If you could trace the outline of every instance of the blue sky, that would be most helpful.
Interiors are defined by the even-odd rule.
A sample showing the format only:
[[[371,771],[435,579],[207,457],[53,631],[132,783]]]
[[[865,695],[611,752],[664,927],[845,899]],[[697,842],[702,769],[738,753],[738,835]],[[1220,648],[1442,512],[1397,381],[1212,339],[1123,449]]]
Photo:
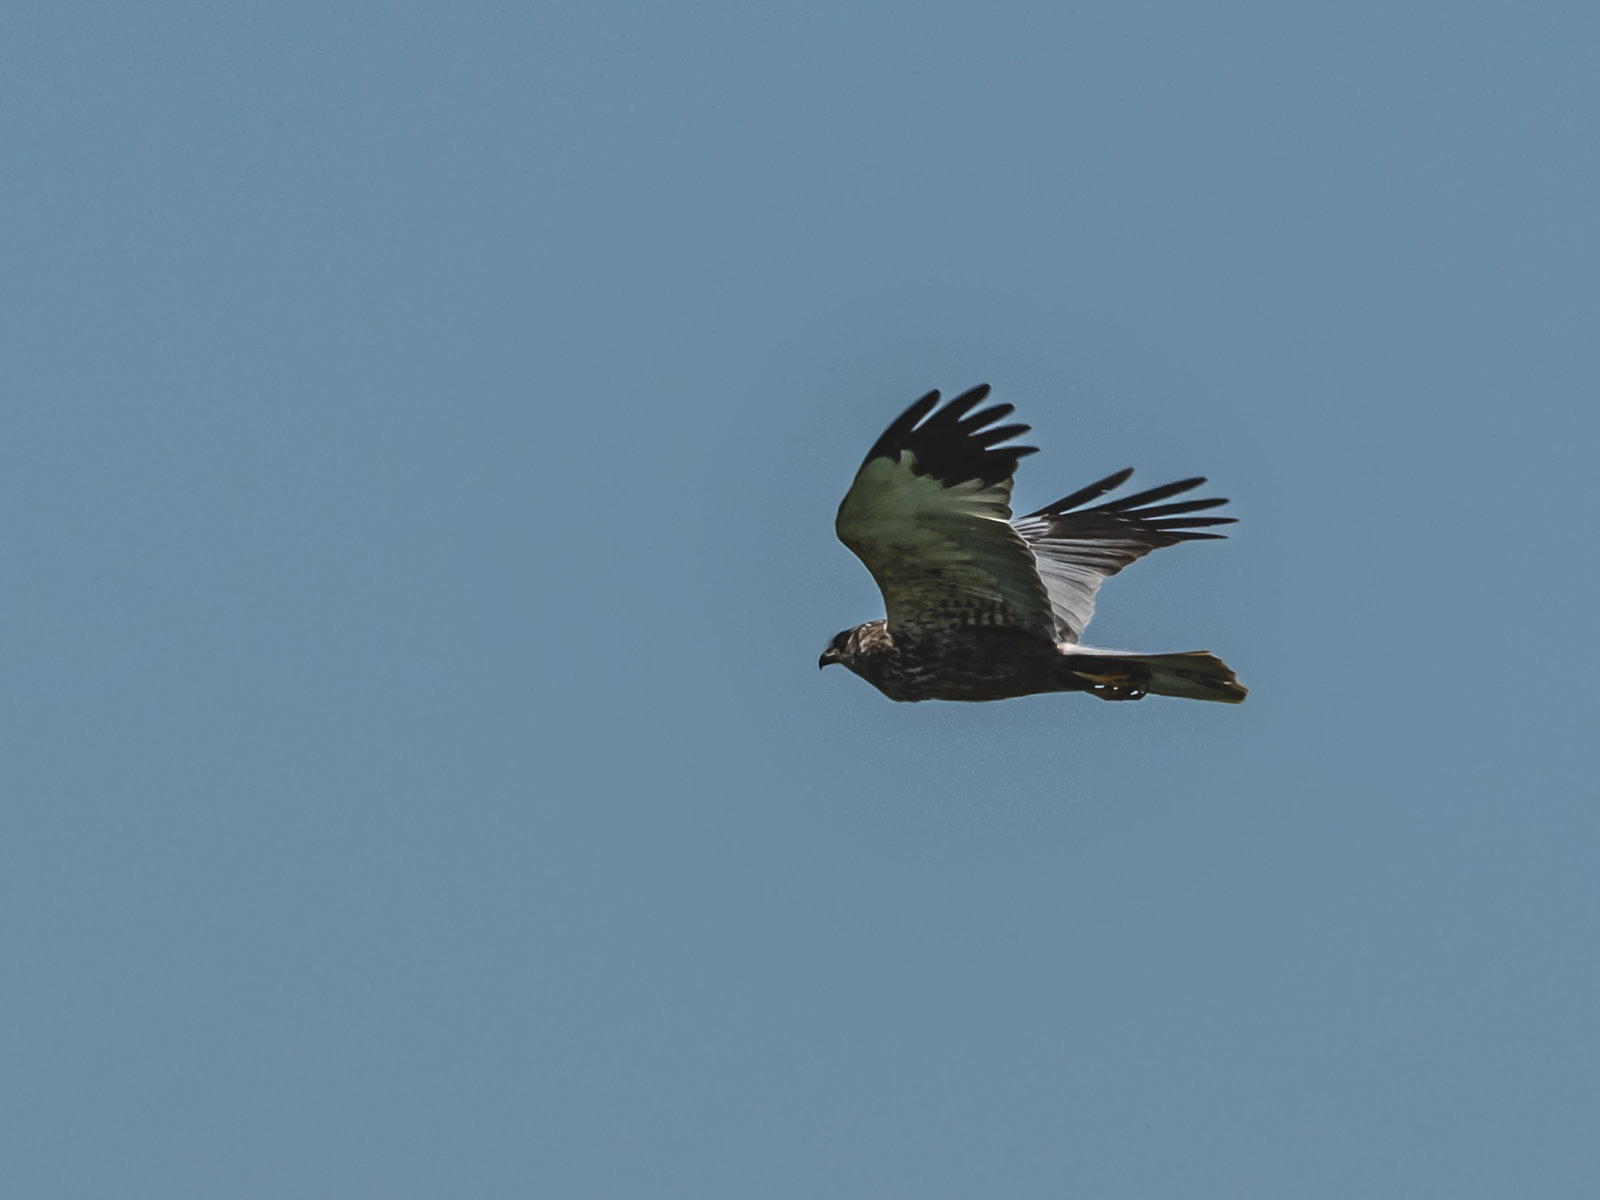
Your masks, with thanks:
[[[1593,776],[1600,271],[1599,18],[1591,5],[806,5],[285,5],[20,5],[0,17],[1,315],[9,394],[0,445],[5,610],[0,885],[5,1017],[0,1035],[0,1190],[15,1196],[1271,1197],[1583,1195],[1599,1186],[1600,795]],[[866,445],[917,394],[985,382],[1035,427],[1016,495],[1031,508],[1128,464],[1146,486],[1204,472],[1241,522],[1228,541],[1164,550],[1107,585],[1090,641],[1147,650],[1214,649],[1253,689],[1243,707],[1042,697],[985,706],[897,705],[815,658],[832,633],[882,612],[871,578],[832,537],[832,514]]]

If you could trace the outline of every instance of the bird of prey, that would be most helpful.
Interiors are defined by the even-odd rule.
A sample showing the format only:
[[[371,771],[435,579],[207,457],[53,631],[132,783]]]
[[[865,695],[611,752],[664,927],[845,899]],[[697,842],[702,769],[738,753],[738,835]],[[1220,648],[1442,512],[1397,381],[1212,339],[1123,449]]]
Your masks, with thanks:
[[[986,384],[963,393],[939,408],[940,392],[927,393],[891,424],[869,451],[837,513],[836,534],[867,566],[883,594],[887,615],[835,635],[818,664],[840,663],[894,700],[994,700],[1041,693],[1083,691],[1107,700],[1135,700],[1151,694],[1239,704],[1247,693],[1228,666],[1207,651],[1141,655],[1086,647],[1079,642],[1102,582],[1153,549],[1223,535],[1201,531],[1233,522],[1231,518],[1191,515],[1223,505],[1226,499],[1168,501],[1205,483],[1199,476],[1093,505],[1130,478],[1126,468],[1014,521],[1009,502],[1017,463],[1037,448],[1003,444],[1029,430],[1023,424],[996,424],[1013,411],[1011,403],[976,409],[991,392]]]

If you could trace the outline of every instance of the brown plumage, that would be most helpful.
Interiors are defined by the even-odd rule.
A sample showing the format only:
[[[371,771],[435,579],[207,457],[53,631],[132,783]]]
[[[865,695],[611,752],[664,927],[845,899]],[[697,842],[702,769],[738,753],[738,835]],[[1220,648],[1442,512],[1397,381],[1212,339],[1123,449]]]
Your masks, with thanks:
[[[1079,646],[1102,581],[1152,550],[1185,541],[1220,537],[1203,530],[1232,522],[1232,518],[1190,516],[1226,503],[1223,498],[1163,503],[1206,482],[1198,477],[1084,508],[1123,484],[1133,472],[1127,468],[1018,520],[1011,520],[1010,497],[1016,465],[1033,447],[999,445],[1027,431],[1025,424],[995,425],[1014,408],[1004,403],[972,412],[991,391],[983,384],[938,407],[939,391],[924,396],[892,423],[867,454],[835,518],[838,537],[868,566],[884,597],[888,616],[837,634],[818,664],[841,663],[894,700],[993,700],[1045,692],[1086,691],[1110,701],[1155,694],[1238,703],[1247,693],[1223,662],[1204,651],[1143,656]]]

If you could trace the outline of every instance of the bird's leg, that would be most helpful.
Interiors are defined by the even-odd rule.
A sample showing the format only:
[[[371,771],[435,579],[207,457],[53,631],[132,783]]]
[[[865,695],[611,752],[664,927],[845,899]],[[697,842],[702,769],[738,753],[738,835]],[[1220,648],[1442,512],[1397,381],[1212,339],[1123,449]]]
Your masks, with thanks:
[[[1081,658],[1074,665],[1076,675],[1088,685],[1086,690],[1103,700],[1110,701],[1137,700],[1147,694],[1148,671],[1112,661],[1096,663],[1091,667],[1086,667]]]
[[[1089,688],[1090,693],[1103,700],[1110,701],[1136,700],[1141,699],[1147,694],[1140,686],[1132,684],[1121,685],[1113,684],[1098,684]]]

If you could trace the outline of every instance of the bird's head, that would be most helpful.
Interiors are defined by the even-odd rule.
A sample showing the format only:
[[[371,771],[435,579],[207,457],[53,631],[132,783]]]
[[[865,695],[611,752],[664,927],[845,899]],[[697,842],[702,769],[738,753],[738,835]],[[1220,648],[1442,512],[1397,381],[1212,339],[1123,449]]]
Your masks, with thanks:
[[[839,663],[850,667],[854,658],[854,649],[851,643],[854,630],[846,630],[836,635],[825,649],[819,660],[819,669],[833,663]]]

